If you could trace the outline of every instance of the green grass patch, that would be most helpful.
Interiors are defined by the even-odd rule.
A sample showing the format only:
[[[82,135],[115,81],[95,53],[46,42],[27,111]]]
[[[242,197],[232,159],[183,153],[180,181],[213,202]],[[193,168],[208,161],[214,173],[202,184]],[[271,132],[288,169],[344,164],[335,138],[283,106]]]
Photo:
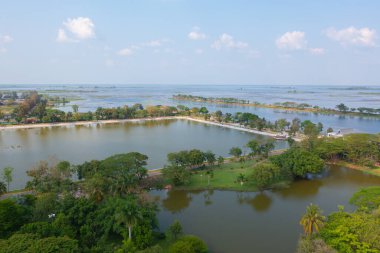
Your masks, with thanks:
[[[253,170],[253,166],[258,163],[254,160],[248,160],[242,163],[240,162],[231,162],[220,165],[208,166],[201,170],[197,170],[193,171],[193,174],[189,183],[184,186],[176,187],[176,189],[193,190],[197,190],[214,189],[223,190],[246,191],[257,191],[256,186],[249,182],[244,182],[242,186],[241,184],[237,179],[240,174],[244,174],[247,178],[251,175]],[[208,184],[208,176],[205,172],[210,169],[214,170],[213,171],[213,177],[210,177],[210,184]]]

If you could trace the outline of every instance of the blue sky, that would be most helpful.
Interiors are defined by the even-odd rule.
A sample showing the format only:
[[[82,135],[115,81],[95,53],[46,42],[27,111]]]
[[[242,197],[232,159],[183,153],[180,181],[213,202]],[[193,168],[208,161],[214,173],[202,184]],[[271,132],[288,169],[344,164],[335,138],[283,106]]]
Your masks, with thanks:
[[[276,84],[295,85],[299,84],[328,85],[380,85],[380,14],[380,0],[322,0],[316,1],[294,0],[228,0],[115,0],[111,1],[97,0],[5,0],[0,2],[0,84],[30,83],[77,84]]]

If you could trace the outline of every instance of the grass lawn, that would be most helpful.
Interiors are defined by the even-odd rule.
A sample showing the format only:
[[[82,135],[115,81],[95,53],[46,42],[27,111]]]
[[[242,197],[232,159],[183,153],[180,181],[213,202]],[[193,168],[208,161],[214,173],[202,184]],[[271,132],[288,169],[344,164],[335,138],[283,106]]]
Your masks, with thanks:
[[[252,183],[246,182],[242,185],[238,181],[237,179],[241,172],[248,178],[252,172],[253,166],[258,163],[254,160],[249,160],[243,163],[237,162],[231,162],[220,165],[209,166],[202,170],[195,170],[188,185],[176,187],[176,189],[196,190],[213,189],[225,190],[246,191],[257,191],[257,188]],[[212,169],[214,175],[210,179],[210,185],[208,185],[208,176],[205,172],[209,169]]]

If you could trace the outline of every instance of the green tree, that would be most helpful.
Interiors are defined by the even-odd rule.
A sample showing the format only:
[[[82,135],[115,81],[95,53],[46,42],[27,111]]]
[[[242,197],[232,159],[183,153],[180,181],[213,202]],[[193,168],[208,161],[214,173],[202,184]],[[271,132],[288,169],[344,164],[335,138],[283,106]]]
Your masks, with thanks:
[[[353,195],[351,199],[350,198],[350,203],[362,209],[364,208],[369,210],[373,210],[379,207],[380,207],[380,187],[378,186],[372,186],[374,187],[369,187],[361,189]]]
[[[262,153],[265,158],[268,158],[270,151],[274,149],[275,147],[274,141],[270,140],[260,146],[261,153]]]
[[[223,158],[225,157],[219,156],[217,160],[218,166],[222,165],[223,164],[225,159]]]
[[[169,179],[175,186],[183,185],[188,183],[191,177],[191,173],[189,170],[182,166],[172,165],[168,166],[165,166],[163,170],[162,170],[164,177]]]
[[[346,104],[341,103],[337,105],[336,104],[336,108],[341,112],[346,113],[349,109],[350,108],[345,105]]]
[[[246,145],[251,151],[250,156],[252,156],[259,155],[261,152],[261,150],[259,142],[256,140],[250,140]]]
[[[318,126],[310,121],[311,120],[306,120],[301,123],[301,127],[305,135],[309,137],[313,137],[318,135],[320,131],[319,130]]]
[[[178,220],[175,220],[169,227],[167,231],[167,235],[170,239],[174,241],[178,239],[183,233],[183,231],[182,226]]]
[[[241,148],[237,147],[232,147],[229,152],[229,154],[235,157],[235,158],[239,158],[242,154],[242,152]]]
[[[206,113],[207,115],[209,111],[208,110],[206,107],[201,107],[199,111],[199,113],[205,115]]]
[[[208,251],[207,245],[199,238],[195,236],[189,235],[183,237],[173,244],[169,249],[169,253],[207,253]]]
[[[0,238],[4,238],[8,236],[19,229],[23,224],[30,220],[31,215],[30,208],[24,206],[17,203],[13,200],[10,199],[0,200]]]
[[[276,156],[270,157],[270,160],[279,167],[286,171],[290,171],[294,177],[305,177],[309,173],[319,173],[323,170],[324,166],[323,160],[319,158],[316,154],[309,152],[300,148],[295,147],[290,149],[284,153]]]
[[[9,193],[10,185],[10,184],[13,180],[13,170],[15,170],[11,167],[5,167],[3,170],[3,178],[4,180],[7,184],[7,190]]]
[[[215,161],[216,163],[216,158],[215,154],[211,151],[208,151],[204,153],[204,155],[205,159],[209,165],[214,165]]]
[[[307,207],[305,214],[302,217],[300,221],[300,225],[302,225],[304,230],[304,233],[309,237],[315,232],[319,233],[320,229],[323,225],[326,218],[322,215],[322,211],[317,205],[311,204]]]
[[[279,167],[271,163],[260,163],[253,168],[253,172],[251,176],[252,182],[261,190],[265,189],[273,185],[273,184],[278,182],[284,178],[281,170]]]
[[[72,108],[74,113],[78,113],[79,107],[79,106],[75,104],[71,106],[73,107]]]
[[[290,135],[294,135],[300,130],[301,126],[301,122],[298,118],[294,118],[292,121],[291,125],[290,126],[289,131]]]
[[[0,196],[5,193],[7,192],[7,187],[5,183],[1,181],[0,182]]]
[[[127,238],[126,234],[128,234],[128,239],[128,240],[132,241],[132,228],[137,225],[137,224],[142,218],[142,214],[140,209],[137,205],[135,201],[129,199],[125,200],[120,200],[122,204],[118,206],[115,212],[115,217],[116,225],[119,226],[126,226],[128,233],[123,233],[124,235],[124,239],[126,239]]]
[[[28,249],[26,252],[29,253],[37,252],[52,253],[77,253],[79,252],[78,245],[78,241],[67,237],[46,237],[48,238],[43,238],[34,242]]]
[[[118,154],[107,158],[100,163],[100,169],[99,173],[106,179],[108,193],[115,196],[122,196],[126,194],[135,192],[140,190],[139,187],[141,183],[147,176],[147,170],[145,167],[148,158],[147,156],[137,152],[131,152],[126,154]]]

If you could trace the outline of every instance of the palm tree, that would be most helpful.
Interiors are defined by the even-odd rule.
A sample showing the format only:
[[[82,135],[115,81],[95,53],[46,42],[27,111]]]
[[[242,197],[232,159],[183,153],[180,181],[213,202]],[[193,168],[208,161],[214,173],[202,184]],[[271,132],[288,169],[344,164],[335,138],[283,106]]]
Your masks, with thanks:
[[[7,192],[7,187],[5,183],[0,181],[0,195],[1,195]]]
[[[115,214],[115,218],[118,225],[124,225],[127,227],[128,231],[128,240],[132,240],[132,229],[138,222],[138,221],[142,219],[142,215],[137,205],[132,201],[127,201],[127,202],[123,204],[120,208],[118,208]]]
[[[302,217],[300,221],[300,225],[302,225],[304,230],[304,232],[308,237],[312,235],[314,231],[318,233],[320,228],[323,224],[325,220],[325,216],[322,215],[322,211],[319,207],[319,206],[312,204],[310,204],[307,208],[305,213]]]
[[[13,177],[12,174],[14,169],[11,167],[5,167],[3,170],[3,178],[7,183],[7,191],[9,192],[10,187],[10,183],[13,181]]]

